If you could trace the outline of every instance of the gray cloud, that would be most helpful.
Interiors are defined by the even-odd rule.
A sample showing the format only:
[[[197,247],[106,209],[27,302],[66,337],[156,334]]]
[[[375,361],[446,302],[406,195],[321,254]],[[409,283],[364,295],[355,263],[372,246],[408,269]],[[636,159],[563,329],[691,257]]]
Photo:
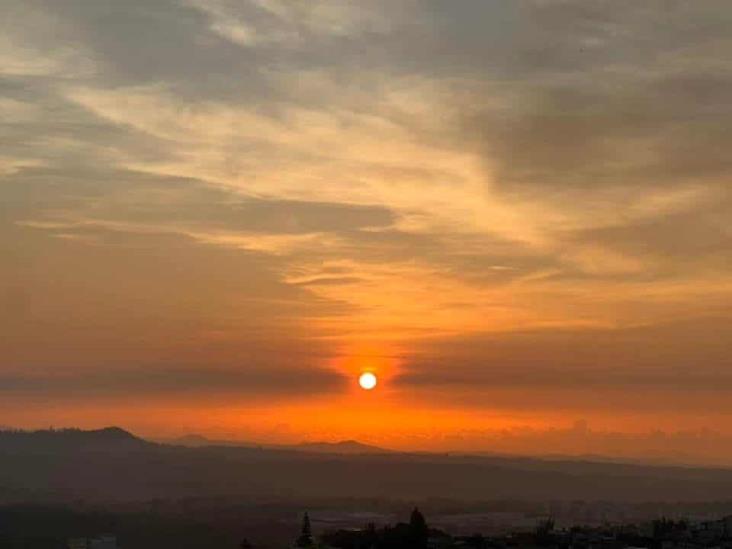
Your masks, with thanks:
[[[732,246],[732,233],[729,226],[729,214],[732,210],[732,201],[723,197],[711,204],[704,204],[680,213],[673,213],[657,218],[614,227],[609,227],[580,231],[566,237],[582,242],[598,243],[602,245],[612,247],[628,254],[655,258],[659,263],[659,270],[664,273],[693,274],[706,265],[722,269],[729,263]]]
[[[394,222],[394,216],[387,208],[332,203],[289,200],[270,200],[245,196],[195,180],[183,178],[165,178],[122,170],[25,168],[6,178],[6,204],[13,204],[13,212],[25,211],[25,215],[97,222],[123,221],[132,224],[148,224],[155,227],[194,228],[207,230],[224,229],[234,231],[293,234],[317,232],[335,232],[389,226]]]
[[[0,378],[0,392],[7,398],[50,398],[56,400],[74,399],[82,397],[92,401],[114,398],[123,398],[135,401],[149,397],[181,397],[266,399],[272,397],[335,393],[341,391],[347,382],[334,371],[320,369],[313,365],[294,367],[281,365],[276,369],[243,363],[238,370],[217,368],[210,365],[194,367],[172,367],[156,364],[145,367],[133,366],[114,370],[99,368],[81,373],[31,373],[3,374]]]
[[[69,361],[80,367],[125,361],[132,363],[158,358],[163,364],[198,355],[224,364],[251,363],[253,356],[266,357],[276,370],[282,355],[297,356],[304,352],[327,354],[322,345],[308,340],[313,334],[306,321],[324,316],[336,318],[349,310],[348,304],[323,300],[302,288],[282,282],[277,273],[282,267],[282,259],[255,252],[203,245],[181,235],[153,233],[131,233],[92,226],[68,232],[49,231],[12,225],[0,225],[0,250],[8,262],[0,275],[0,295],[5,306],[0,317],[0,348],[5,358],[5,369]]]
[[[732,387],[731,366],[727,343],[732,335],[732,326],[723,307],[722,315],[650,326],[611,329],[517,332],[490,337],[446,338],[433,343],[416,356],[406,358],[405,370],[394,382],[408,388],[435,391],[450,401],[450,394],[459,393],[469,400],[488,398],[505,391],[525,391],[527,399],[537,406],[566,406],[583,405],[600,395],[617,400],[619,394],[624,405],[630,408],[665,407],[670,394],[684,400],[678,407],[714,408]],[[535,390],[542,393],[540,399],[531,395]]]
[[[732,65],[729,61],[731,13],[727,4],[711,1],[692,4],[660,1],[642,4],[631,2],[566,2],[526,2],[515,24],[526,29],[509,37],[515,54],[508,63],[514,74],[486,86],[485,97],[476,96],[466,115],[465,138],[481,147],[491,164],[495,165],[498,187],[509,193],[527,185],[553,189],[579,186],[592,191],[610,186],[664,187],[692,179],[725,177],[731,168],[725,151],[729,144],[728,128],[732,111],[727,100],[732,84]],[[485,107],[483,114],[474,115],[484,102],[489,106],[496,93],[507,100],[498,107]]]

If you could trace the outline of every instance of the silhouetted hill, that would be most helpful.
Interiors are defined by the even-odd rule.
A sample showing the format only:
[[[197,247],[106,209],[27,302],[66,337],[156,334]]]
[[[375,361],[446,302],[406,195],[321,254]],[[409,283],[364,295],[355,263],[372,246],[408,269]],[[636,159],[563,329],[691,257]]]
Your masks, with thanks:
[[[33,431],[10,430],[0,431],[0,451],[7,452],[58,452],[63,453],[94,450],[101,451],[139,450],[154,444],[135,436],[127,431],[118,427],[108,427],[96,430],[66,429],[53,429]]]
[[[189,434],[174,439],[160,440],[161,443],[176,445],[193,448],[197,448],[209,446],[220,446],[243,447],[247,447],[252,448],[259,447],[259,445],[242,441],[225,440],[217,439],[211,439],[198,434]]]
[[[215,442],[201,435],[195,434],[189,434],[173,439],[161,440],[161,442],[189,447],[200,447],[204,446],[215,445]]]
[[[95,431],[72,430],[0,433],[0,501],[66,501],[80,499],[91,501],[122,501],[211,496],[314,498],[387,498],[405,500],[446,497],[463,501],[508,500],[700,501],[725,500],[732,496],[732,470],[672,467],[570,460],[544,460],[525,458],[363,452],[363,445],[353,442],[325,446],[328,452],[287,449],[215,446],[193,448],[147,442],[119,428],[109,428]],[[334,447],[360,450],[356,453],[330,451]]]
[[[381,454],[393,452],[391,450],[362,443],[355,440],[348,440],[336,442],[305,442],[294,445],[265,445],[242,441],[211,439],[198,434],[191,434],[173,439],[161,440],[162,443],[197,448],[216,446],[251,448],[261,448],[273,450],[290,450],[319,453],[348,454]]]
[[[386,449],[371,445],[361,443],[354,440],[347,440],[333,443],[325,442],[304,442],[292,447],[295,449],[310,452],[341,454],[383,454],[392,452]]]

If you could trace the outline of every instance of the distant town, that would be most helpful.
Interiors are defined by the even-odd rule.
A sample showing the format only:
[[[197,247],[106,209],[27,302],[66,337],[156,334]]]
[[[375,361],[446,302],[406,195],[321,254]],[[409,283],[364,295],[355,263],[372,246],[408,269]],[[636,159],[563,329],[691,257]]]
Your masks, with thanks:
[[[521,548],[574,549],[732,549],[732,515],[716,520],[699,521],[661,518],[637,524],[608,524],[601,526],[575,526],[567,528],[557,528],[554,520],[550,517],[539,520],[533,529],[509,532],[498,535],[484,535],[480,533],[469,535],[454,535],[430,526],[422,512],[416,507],[411,513],[409,521],[377,527],[373,522],[357,528],[327,530],[318,536],[314,535],[309,514],[304,512],[299,533],[287,549],[498,549]],[[119,544],[114,534],[104,534],[88,538],[80,537],[66,539],[65,549],[136,549]],[[258,549],[248,538],[243,538],[236,549]],[[11,544],[0,541],[0,547],[36,547],[31,543]]]
[[[118,427],[87,431],[76,429],[32,431],[0,430],[0,549],[285,549],[289,548],[378,549],[476,549],[528,547],[595,549],[677,549],[732,548],[732,469],[667,466],[575,460],[546,460],[522,457],[387,453],[350,442],[333,447],[257,448],[219,445],[206,441],[196,446],[148,441]]]

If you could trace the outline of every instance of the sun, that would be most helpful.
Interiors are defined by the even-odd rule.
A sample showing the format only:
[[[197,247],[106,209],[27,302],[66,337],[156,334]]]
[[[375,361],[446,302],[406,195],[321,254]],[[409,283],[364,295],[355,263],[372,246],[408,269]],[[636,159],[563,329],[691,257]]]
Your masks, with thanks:
[[[374,373],[369,372],[365,372],[360,375],[359,380],[359,384],[361,388],[366,390],[370,390],[374,389],[377,384],[377,378]]]

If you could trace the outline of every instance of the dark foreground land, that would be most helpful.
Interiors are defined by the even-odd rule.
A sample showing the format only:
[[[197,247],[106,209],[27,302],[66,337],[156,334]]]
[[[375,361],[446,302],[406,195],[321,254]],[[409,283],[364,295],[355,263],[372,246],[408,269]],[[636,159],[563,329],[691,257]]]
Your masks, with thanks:
[[[113,534],[122,549],[209,548],[239,547],[245,537],[253,548],[290,547],[297,538],[303,511],[310,510],[314,542],[342,549],[401,549],[398,524],[417,505],[430,520],[429,549],[527,547],[618,549],[635,546],[653,549],[694,549],[729,546],[731,522],[718,520],[732,514],[732,470],[577,461],[546,461],[524,458],[406,454],[348,445],[346,454],[302,448],[268,448],[203,445],[194,448],[146,441],[117,428],[92,431],[0,432],[0,548],[66,548],[69,539]],[[391,524],[388,536],[382,529]],[[383,532],[381,542],[374,532]]]
[[[369,522],[357,527],[339,528],[322,520],[303,523],[301,513],[282,519],[276,518],[283,509],[276,510],[267,518],[265,509],[259,509],[260,517],[241,506],[218,507],[218,512],[211,513],[212,508],[199,504],[174,513],[163,510],[134,511],[71,506],[10,505],[0,506],[0,549],[168,549],[227,549],[287,548],[296,549],[503,549],[534,548],[557,549],[732,549],[732,515],[710,520],[660,518],[629,523],[586,524],[560,527],[553,517],[533,517],[533,526],[490,533],[478,532],[460,534],[426,523],[420,511],[413,510],[409,522],[396,521],[384,524]],[[105,545],[97,545],[102,538],[112,539]],[[415,513],[422,518],[415,523]]]

